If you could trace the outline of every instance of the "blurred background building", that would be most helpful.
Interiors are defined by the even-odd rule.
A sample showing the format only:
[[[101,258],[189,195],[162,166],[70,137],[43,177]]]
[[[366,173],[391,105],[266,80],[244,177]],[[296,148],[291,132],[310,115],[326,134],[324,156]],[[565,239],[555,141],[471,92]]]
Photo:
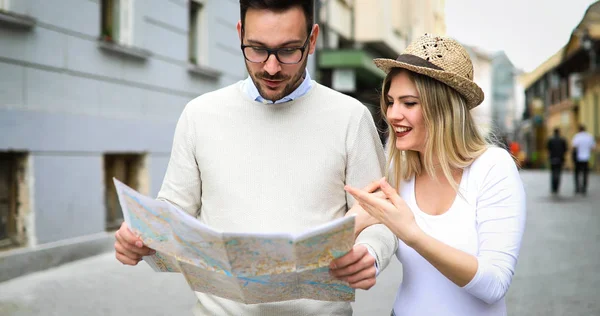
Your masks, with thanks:
[[[545,167],[548,163],[546,148],[546,143],[554,128],[559,128],[568,141],[569,145],[573,137],[578,131],[579,124],[585,125],[587,131],[595,137],[597,141],[600,140],[600,69],[597,56],[600,49],[600,2],[595,2],[589,6],[580,22],[573,30],[568,42],[555,54],[531,72],[523,75],[521,81],[525,89],[525,108],[523,114],[523,124],[520,131],[520,136],[526,144],[527,156],[527,165],[536,168]],[[592,168],[600,172],[600,152],[596,151],[595,155],[590,160]],[[567,159],[567,167],[572,169],[572,162],[569,155]]]
[[[474,69],[474,80],[484,92],[484,98],[483,102],[471,111],[472,114],[480,130],[484,135],[489,136],[493,132],[492,109],[492,73],[492,54],[476,47],[465,45],[472,61]]]

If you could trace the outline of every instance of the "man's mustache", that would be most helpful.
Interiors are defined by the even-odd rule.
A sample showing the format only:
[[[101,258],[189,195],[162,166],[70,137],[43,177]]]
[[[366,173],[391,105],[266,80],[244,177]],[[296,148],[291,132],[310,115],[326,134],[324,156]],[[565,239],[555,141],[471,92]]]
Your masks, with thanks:
[[[288,77],[278,73],[274,75],[270,75],[270,74],[265,72],[261,74],[258,74],[257,78],[262,79],[277,81],[288,79]]]

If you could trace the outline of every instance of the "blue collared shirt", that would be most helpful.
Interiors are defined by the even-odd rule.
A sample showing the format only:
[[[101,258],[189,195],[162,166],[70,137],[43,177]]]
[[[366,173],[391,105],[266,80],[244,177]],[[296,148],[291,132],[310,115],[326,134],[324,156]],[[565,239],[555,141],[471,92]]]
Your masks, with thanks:
[[[279,100],[274,101],[264,99],[260,94],[257,88],[252,80],[249,75],[243,83],[243,89],[252,100],[266,104],[277,104],[291,101],[304,95],[311,89],[313,85],[312,80],[308,71],[306,69],[304,79],[302,83],[292,92],[288,95]]]

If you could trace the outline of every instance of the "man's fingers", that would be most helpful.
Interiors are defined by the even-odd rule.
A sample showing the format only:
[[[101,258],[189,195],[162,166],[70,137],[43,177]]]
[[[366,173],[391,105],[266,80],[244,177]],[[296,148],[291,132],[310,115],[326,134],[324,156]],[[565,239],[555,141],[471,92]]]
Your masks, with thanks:
[[[117,252],[116,253],[116,259],[122,263],[128,265],[137,265],[137,263],[141,260],[135,260],[127,257],[121,253]]]
[[[116,241],[114,246],[116,252],[121,254],[130,259],[135,260],[140,260],[142,256],[142,255],[136,253],[130,250],[125,247],[120,243]]]
[[[356,273],[347,277],[346,280],[349,284],[355,284],[361,281],[376,277],[376,269],[374,265],[371,265],[371,266]]]
[[[366,247],[362,246],[363,247],[358,247],[354,246],[348,253],[343,256],[332,261],[329,268],[338,270],[349,266],[357,262],[364,256],[367,251]]]
[[[140,238],[133,234],[129,229],[126,223],[124,222],[121,226],[119,230],[115,233],[115,236],[120,236],[122,241],[126,243],[131,245],[135,245],[136,247],[141,248],[144,246],[143,243]]]
[[[369,278],[371,279],[366,279],[358,282],[356,283],[350,283],[349,286],[355,289],[360,289],[367,290],[374,286],[376,283],[376,279],[374,278]]]
[[[143,256],[149,255],[154,253],[154,250],[146,246],[142,246],[141,248],[134,244],[132,244],[126,241],[121,234],[120,234],[118,230],[116,234],[115,232],[115,237],[117,241],[116,245],[115,243],[115,249],[117,243],[119,244],[125,249],[138,255]]]
[[[360,259],[351,264],[341,268],[333,268],[330,273],[336,278],[345,280],[348,277],[354,276],[360,273],[364,270],[372,268],[375,264],[375,260],[372,256],[368,255],[362,255]]]

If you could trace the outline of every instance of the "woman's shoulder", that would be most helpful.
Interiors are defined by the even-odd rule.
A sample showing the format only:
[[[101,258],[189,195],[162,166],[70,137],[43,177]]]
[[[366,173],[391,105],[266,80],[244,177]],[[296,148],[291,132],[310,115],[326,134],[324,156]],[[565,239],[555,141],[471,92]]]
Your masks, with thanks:
[[[490,181],[495,181],[492,179],[504,178],[508,176],[511,177],[517,177],[519,173],[517,163],[511,154],[507,150],[494,146],[490,146],[485,152],[475,159],[469,168],[470,170],[470,177],[482,179],[486,179]]]
[[[484,166],[491,167],[497,165],[502,167],[506,167],[515,166],[516,168],[516,163],[513,157],[506,149],[495,146],[490,146],[478,157],[474,160],[471,166],[473,167]]]

